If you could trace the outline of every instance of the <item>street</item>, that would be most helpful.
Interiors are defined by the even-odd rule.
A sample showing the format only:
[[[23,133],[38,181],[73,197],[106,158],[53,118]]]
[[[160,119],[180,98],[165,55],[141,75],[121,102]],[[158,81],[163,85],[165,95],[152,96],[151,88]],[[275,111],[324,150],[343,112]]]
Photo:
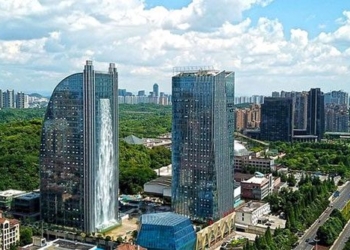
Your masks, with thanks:
[[[293,249],[298,250],[312,250],[315,245],[314,239],[315,239],[318,228],[328,219],[329,215],[333,210],[334,209],[342,209],[345,205],[346,203],[349,199],[350,187],[350,183],[348,182],[347,182],[342,189],[339,195],[335,200],[330,203],[330,205],[310,227],[310,228],[306,230],[304,234],[299,240],[300,244]],[[348,224],[347,230],[349,230],[349,231],[346,232],[350,232],[350,226]],[[349,235],[348,233],[344,233],[344,238]],[[311,240],[309,241],[311,242],[306,242],[307,239]],[[335,249],[343,249],[341,248],[332,248]],[[340,241],[343,242],[343,240]]]

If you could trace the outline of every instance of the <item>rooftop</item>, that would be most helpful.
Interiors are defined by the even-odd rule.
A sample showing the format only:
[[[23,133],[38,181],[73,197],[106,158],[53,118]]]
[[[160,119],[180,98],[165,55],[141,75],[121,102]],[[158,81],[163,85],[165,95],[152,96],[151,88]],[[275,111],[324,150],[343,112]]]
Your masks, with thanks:
[[[10,190],[0,191],[0,196],[7,197],[15,196],[18,195],[26,193],[25,191],[24,191],[9,189]]]
[[[240,183],[248,183],[257,184],[261,184],[267,181],[267,178],[263,177],[259,177],[255,176],[247,180],[244,180]]]
[[[40,193],[36,193],[32,192],[33,193],[28,193],[21,195],[17,197],[16,198],[16,199],[31,200],[31,199],[40,198]]]
[[[85,250],[96,249],[98,248],[94,245],[89,244],[85,243],[78,242],[62,239],[56,239],[56,240],[49,242],[44,246],[42,246],[42,247],[31,244],[24,247],[21,249],[40,250],[38,249],[58,250],[71,250],[69,249],[76,250]]]
[[[141,219],[141,223],[144,224],[148,224],[160,226],[174,226],[183,222],[189,220],[187,217],[170,212],[163,212],[165,213],[146,214],[142,215]]]
[[[168,186],[170,187],[171,186],[171,182],[172,178],[171,176],[163,176],[159,177],[144,184],[147,185],[159,185],[168,187]]]
[[[255,211],[255,210],[264,205],[268,203],[259,202],[255,202],[251,201],[247,203],[242,206],[235,211],[239,212],[243,212],[247,213]]]

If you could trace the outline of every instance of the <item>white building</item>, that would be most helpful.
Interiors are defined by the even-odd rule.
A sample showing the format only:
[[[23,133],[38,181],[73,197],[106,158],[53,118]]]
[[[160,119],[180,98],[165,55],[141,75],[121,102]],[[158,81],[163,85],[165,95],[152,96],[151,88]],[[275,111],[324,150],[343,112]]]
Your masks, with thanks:
[[[11,245],[15,245],[20,239],[19,225],[19,221],[14,219],[10,219],[4,218],[2,217],[2,213],[0,210],[0,249],[3,250],[9,250]]]
[[[259,218],[261,218],[269,214],[271,211],[269,203],[256,202],[250,201],[243,206],[237,209],[236,211],[236,226],[238,225],[237,224],[250,225],[257,225],[258,223]]]

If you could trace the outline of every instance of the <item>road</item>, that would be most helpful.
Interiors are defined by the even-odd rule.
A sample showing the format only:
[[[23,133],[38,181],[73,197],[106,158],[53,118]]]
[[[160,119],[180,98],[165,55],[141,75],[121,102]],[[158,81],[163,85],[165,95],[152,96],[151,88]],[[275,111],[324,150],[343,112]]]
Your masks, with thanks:
[[[310,227],[299,240],[299,242],[300,242],[298,246],[293,249],[298,250],[310,250],[314,248],[315,244],[314,242],[311,243],[305,242],[307,238],[312,240],[315,239],[316,233],[320,225],[321,226],[328,219],[329,215],[333,210],[334,209],[339,209],[339,210],[343,208],[349,199],[350,187],[350,182],[347,182],[342,188],[340,193],[338,197],[333,201],[329,205],[333,207],[328,207],[320,216]],[[341,248],[333,248],[336,249],[343,249]],[[348,235],[350,234],[345,234]]]

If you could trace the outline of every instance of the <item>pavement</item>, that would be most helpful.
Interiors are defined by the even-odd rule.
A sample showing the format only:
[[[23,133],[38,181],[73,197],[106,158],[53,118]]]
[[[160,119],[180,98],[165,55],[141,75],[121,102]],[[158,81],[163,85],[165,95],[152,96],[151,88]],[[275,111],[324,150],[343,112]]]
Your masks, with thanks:
[[[324,224],[325,221],[329,218],[329,214],[334,210],[332,209],[337,209],[341,210],[346,204],[350,197],[349,195],[350,193],[350,182],[346,182],[339,190],[340,190],[339,196],[332,201],[331,200],[330,206],[326,208],[326,209],[312,225],[307,229],[302,237],[300,237],[299,241],[299,245],[294,248],[296,250],[308,250],[317,249],[317,248],[316,244],[314,240],[316,236],[316,233],[319,227]],[[349,235],[350,231],[349,227],[349,233],[344,233],[344,238]],[[311,242],[306,242],[306,238],[311,240]],[[342,249],[343,248],[333,248],[337,250]],[[341,240],[342,243],[345,240]],[[350,227],[348,224],[347,226]]]

